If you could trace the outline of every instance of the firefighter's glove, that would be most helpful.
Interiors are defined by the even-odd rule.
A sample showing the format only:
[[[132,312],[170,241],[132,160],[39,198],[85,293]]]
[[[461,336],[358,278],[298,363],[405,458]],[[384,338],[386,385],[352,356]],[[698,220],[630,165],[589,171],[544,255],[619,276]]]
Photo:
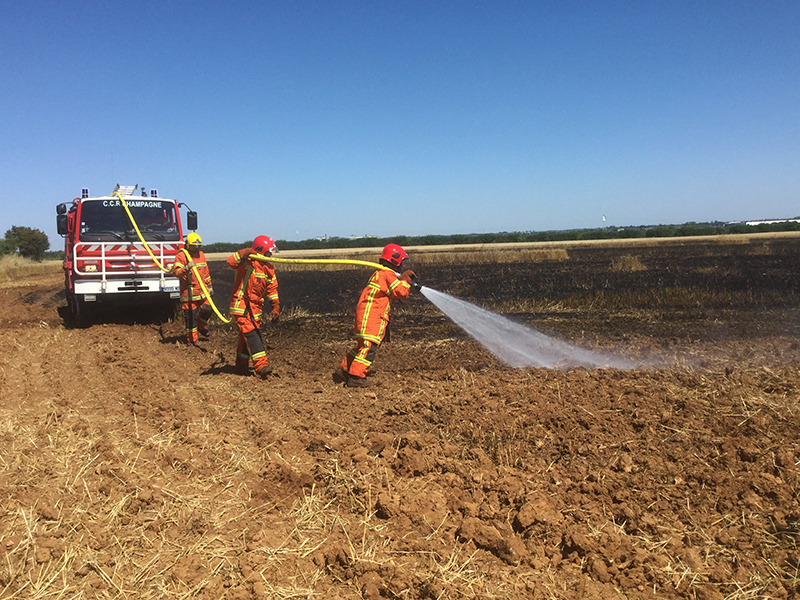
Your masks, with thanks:
[[[189,270],[195,267],[196,267],[196,263],[191,260],[187,262],[186,267]]]
[[[248,257],[255,252],[253,250],[252,248],[245,248],[240,250],[239,249],[238,253],[241,259],[247,258]]]
[[[410,270],[405,270],[400,277],[400,279],[411,285],[416,277],[416,275],[414,271]]]
[[[280,314],[278,309],[274,309],[272,313],[271,320],[272,323],[277,323],[279,320]]]

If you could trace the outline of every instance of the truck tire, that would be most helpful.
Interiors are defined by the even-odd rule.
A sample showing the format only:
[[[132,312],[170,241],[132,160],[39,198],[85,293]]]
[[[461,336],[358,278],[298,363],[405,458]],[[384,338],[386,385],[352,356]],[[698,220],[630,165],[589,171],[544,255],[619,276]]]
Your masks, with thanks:
[[[82,298],[76,294],[68,294],[67,299],[69,310],[75,326],[79,328],[84,328],[90,326],[92,322],[92,318],[93,306],[87,306],[87,303]]]
[[[162,303],[161,316],[161,320],[165,322],[178,322],[180,317],[182,317],[182,312],[180,309],[180,301],[176,299],[168,299]]]

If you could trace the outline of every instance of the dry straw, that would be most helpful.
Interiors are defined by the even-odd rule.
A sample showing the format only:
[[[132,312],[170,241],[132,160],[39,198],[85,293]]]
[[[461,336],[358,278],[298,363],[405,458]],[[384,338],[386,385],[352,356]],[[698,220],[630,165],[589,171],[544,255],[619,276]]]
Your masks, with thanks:
[[[0,257],[0,282],[6,282],[15,281],[28,276],[53,273],[58,272],[62,267],[61,261],[51,261],[37,262],[28,258],[21,257],[15,254],[11,254]]]
[[[446,251],[432,247],[423,251],[409,251],[412,266],[425,265],[483,264],[498,264],[528,262],[566,261],[570,258],[567,248],[515,249],[459,250],[457,246],[448,246]],[[361,269],[365,267],[345,264],[326,264],[282,263],[277,267],[282,271],[335,271],[349,269]],[[346,259],[375,262],[378,258],[374,252],[350,253]],[[335,258],[334,256],[314,257],[317,258]]]
[[[493,249],[478,251],[453,249],[446,252],[420,252],[412,256],[412,262],[419,264],[456,264],[507,263],[561,261],[569,260],[569,254],[566,248],[542,248],[540,249],[528,249],[516,250]]]
[[[611,270],[617,272],[635,272],[647,270],[647,267],[640,260],[639,256],[631,255],[624,255],[619,257],[615,257],[612,261]]]

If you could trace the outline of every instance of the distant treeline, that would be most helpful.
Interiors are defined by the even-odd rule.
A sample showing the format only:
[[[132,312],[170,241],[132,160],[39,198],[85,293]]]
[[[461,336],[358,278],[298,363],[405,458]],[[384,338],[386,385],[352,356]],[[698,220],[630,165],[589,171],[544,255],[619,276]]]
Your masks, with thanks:
[[[372,247],[381,247],[389,243],[395,243],[406,246],[419,246],[504,243],[513,242],[536,242],[665,237],[681,237],[787,231],[800,231],[800,222],[788,221],[777,223],[764,223],[755,225],[714,223],[688,223],[681,225],[668,225],[589,229],[537,232],[512,232],[441,235],[377,237],[312,239],[297,241],[277,240],[276,245],[282,250],[330,249]],[[204,252],[231,252],[250,245],[250,241],[241,243],[214,243],[204,246]]]
[[[379,237],[311,239],[299,241],[276,240],[276,245],[282,250],[328,249],[374,247],[381,247],[389,243],[395,243],[406,246],[417,246],[530,242],[669,237],[682,237],[791,231],[800,231],[800,222],[786,221],[775,223],[763,223],[755,225],[715,223],[688,223],[680,225],[637,226],[538,232],[512,232],[441,235]],[[208,253],[232,252],[252,244],[252,240],[239,243],[219,242],[205,245],[203,249]],[[63,259],[63,250],[43,254],[48,259]]]

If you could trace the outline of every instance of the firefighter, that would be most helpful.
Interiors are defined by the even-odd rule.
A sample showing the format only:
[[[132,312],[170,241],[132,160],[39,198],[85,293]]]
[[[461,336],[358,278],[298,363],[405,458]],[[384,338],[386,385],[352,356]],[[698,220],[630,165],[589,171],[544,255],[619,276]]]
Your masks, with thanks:
[[[264,298],[268,299],[272,307],[271,322],[278,322],[280,311],[277,280],[273,266],[266,262],[250,258],[251,253],[269,256],[278,251],[274,242],[270,237],[262,235],[255,238],[252,247],[239,250],[231,255],[227,260],[228,265],[237,272],[230,303],[229,313],[235,318],[239,331],[235,372],[239,374],[248,374],[251,358],[257,375],[265,380],[272,372],[260,332],[260,328]]]
[[[372,275],[357,304],[355,324],[356,347],[347,354],[333,374],[334,383],[343,383],[349,387],[366,387],[370,385],[366,378],[371,364],[375,358],[377,350],[387,336],[391,309],[395,301],[407,298],[416,275],[410,268],[410,260],[403,248],[396,244],[389,244],[383,249],[379,263],[391,270],[379,269]]]
[[[195,232],[188,234],[184,246],[186,252],[180,251],[176,256],[172,272],[180,281],[180,294],[181,306],[184,314],[187,342],[192,345],[198,343],[198,335],[209,338],[208,321],[213,311],[210,302],[210,296],[213,292],[209,270],[202,247],[202,238]],[[208,293],[204,292],[197,275],[198,273],[202,280]]]

